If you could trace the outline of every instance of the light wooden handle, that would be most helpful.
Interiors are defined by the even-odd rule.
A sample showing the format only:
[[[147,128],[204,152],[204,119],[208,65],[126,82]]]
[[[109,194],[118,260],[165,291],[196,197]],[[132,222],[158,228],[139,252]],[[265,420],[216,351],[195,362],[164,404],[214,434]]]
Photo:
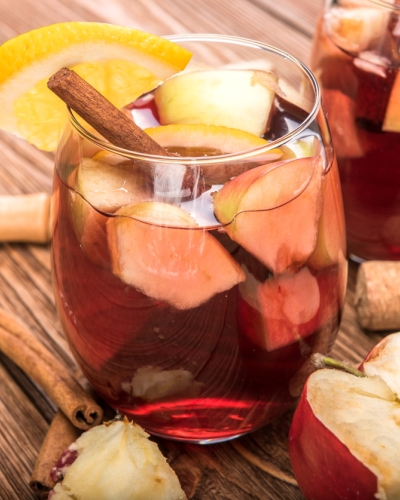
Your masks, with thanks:
[[[0,196],[0,242],[18,242],[47,243],[50,239],[50,195],[46,193],[37,193],[24,195]]]

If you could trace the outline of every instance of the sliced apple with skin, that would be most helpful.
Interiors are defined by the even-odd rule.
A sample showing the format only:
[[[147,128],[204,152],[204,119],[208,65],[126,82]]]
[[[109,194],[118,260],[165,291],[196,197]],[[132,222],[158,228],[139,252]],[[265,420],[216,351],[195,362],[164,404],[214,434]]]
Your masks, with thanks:
[[[397,500],[400,496],[400,404],[398,395],[400,375],[400,332],[373,349],[362,366],[367,376],[361,377],[335,370],[322,369],[312,374],[308,379],[292,422],[289,438],[289,447],[291,464],[300,488],[307,500],[353,500],[357,498],[364,500]]]
[[[225,185],[214,197],[214,211],[217,218],[224,225],[224,229],[230,237],[258,259],[275,274],[279,274],[289,268],[299,268],[303,265],[314,250],[316,245],[318,221],[321,211],[321,181],[323,170],[322,157],[311,157],[274,163],[255,168],[240,175]]]
[[[155,93],[155,100],[162,125],[174,123],[217,125],[240,129],[261,137],[268,128],[269,120],[275,94],[279,90],[277,77],[272,73],[256,70],[232,70],[222,69],[220,70],[196,71],[175,76],[166,81],[162,86],[158,87]]]
[[[346,256],[345,223],[338,167],[335,160],[328,172],[324,176],[322,183],[322,211],[318,227],[318,237],[316,247],[308,262],[310,266],[316,269],[322,269],[331,265],[340,263],[344,261]]]
[[[178,309],[187,309],[197,307],[215,295],[231,288],[245,279],[244,273],[239,265],[217,240],[206,231],[200,228],[192,217],[180,207],[159,202],[145,202],[127,206],[117,211],[114,217],[110,219],[107,225],[109,247],[112,259],[112,267],[114,274],[127,284],[139,290],[149,297],[164,301]]]
[[[124,205],[152,198],[145,174],[131,162],[122,162],[117,166],[116,159],[111,157],[113,162],[108,162],[94,159],[84,158],[78,169],[75,179],[74,186],[76,193],[74,193],[71,212],[74,229],[83,252],[95,263],[101,267],[109,269],[110,263],[105,226],[107,218],[103,213],[112,213]]]

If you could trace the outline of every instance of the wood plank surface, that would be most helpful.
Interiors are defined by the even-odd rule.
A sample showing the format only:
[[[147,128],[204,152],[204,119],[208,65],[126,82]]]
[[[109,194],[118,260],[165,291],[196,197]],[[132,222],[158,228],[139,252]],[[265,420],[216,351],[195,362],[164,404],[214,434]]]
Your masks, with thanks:
[[[138,28],[158,34],[197,32],[225,33],[257,39],[286,50],[308,64],[315,24],[322,1],[312,0],[162,0],[43,0],[39,3],[32,0],[0,0],[0,44],[16,35],[38,27],[61,21],[75,20],[102,21]],[[287,439],[291,418],[290,411],[283,418],[256,432],[234,441],[210,446],[196,446],[158,440],[162,450],[177,473],[189,499],[198,500],[219,499],[239,500],[272,499],[299,500],[304,498],[295,483],[288,458]],[[28,479],[46,431],[56,409],[43,392],[8,359],[0,356],[0,500],[26,500],[36,498],[28,487]],[[75,366],[65,341],[55,308],[51,283],[49,247],[36,245],[4,244],[0,246],[0,306],[16,314],[53,353],[73,370]],[[41,152],[21,140],[0,132],[0,194],[30,193],[40,191],[51,192],[53,165],[53,155]],[[337,357],[357,364],[382,336],[377,334],[368,334],[357,325],[353,302],[357,267],[350,263],[348,292],[342,324],[332,353]]]

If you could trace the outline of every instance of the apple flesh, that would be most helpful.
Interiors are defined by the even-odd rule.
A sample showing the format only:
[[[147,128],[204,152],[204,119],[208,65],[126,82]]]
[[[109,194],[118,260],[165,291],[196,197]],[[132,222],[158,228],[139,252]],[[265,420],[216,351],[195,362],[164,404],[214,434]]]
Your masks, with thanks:
[[[397,73],[391,92],[389,100],[384,118],[382,129],[388,132],[400,132],[400,74]]]
[[[321,184],[323,165],[321,157],[311,157],[273,163],[252,169],[236,177],[215,194],[213,202],[215,215],[231,239],[238,243],[277,275],[289,268],[298,269],[303,265],[316,247],[318,223],[322,205]]]
[[[289,435],[289,448],[292,467],[300,488],[307,500],[373,500],[377,498],[388,500],[397,500],[400,496],[400,406],[399,397],[400,363],[400,333],[392,335],[371,351],[362,366],[367,376],[359,377],[337,370],[322,369],[315,372],[308,378],[298,406],[295,412]]]
[[[207,231],[201,229],[189,214],[177,206],[159,202],[144,202],[123,207],[107,223],[109,247],[111,255],[113,273],[127,284],[137,289],[149,297],[164,301],[178,309],[187,309],[199,306],[215,295],[231,288],[246,278],[240,266],[218,241]]]
[[[218,70],[195,71],[181,74],[169,79],[155,91],[155,100],[162,125],[173,124],[199,124],[225,126],[242,130],[261,137],[268,128],[270,115],[274,100],[275,94],[279,90],[277,77],[271,73],[257,70],[232,70],[222,69]]]

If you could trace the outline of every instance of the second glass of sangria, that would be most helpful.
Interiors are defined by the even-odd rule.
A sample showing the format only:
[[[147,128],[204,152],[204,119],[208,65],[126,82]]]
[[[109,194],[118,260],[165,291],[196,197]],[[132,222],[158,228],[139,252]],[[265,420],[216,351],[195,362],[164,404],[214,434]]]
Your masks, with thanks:
[[[154,156],[118,148],[89,130],[72,112],[57,153],[54,183],[54,225],[52,251],[55,296],[60,318],[73,353],[87,378],[111,406],[132,418],[154,435],[199,443],[223,441],[257,429],[284,413],[297,400],[311,367],[311,353],[328,351],[336,337],[343,305],[347,272],[344,220],[338,171],[315,77],[301,62],[279,50],[258,42],[226,36],[184,35],[169,38],[194,53],[188,68],[126,106],[124,111],[168,152],[169,156]]]
[[[400,18],[400,5],[390,0],[329,0],[320,19],[314,42],[311,67],[320,83],[323,101],[331,130],[341,178],[346,221],[349,254],[356,261],[375,259],[382,260],[400,260],[400,254]]]

